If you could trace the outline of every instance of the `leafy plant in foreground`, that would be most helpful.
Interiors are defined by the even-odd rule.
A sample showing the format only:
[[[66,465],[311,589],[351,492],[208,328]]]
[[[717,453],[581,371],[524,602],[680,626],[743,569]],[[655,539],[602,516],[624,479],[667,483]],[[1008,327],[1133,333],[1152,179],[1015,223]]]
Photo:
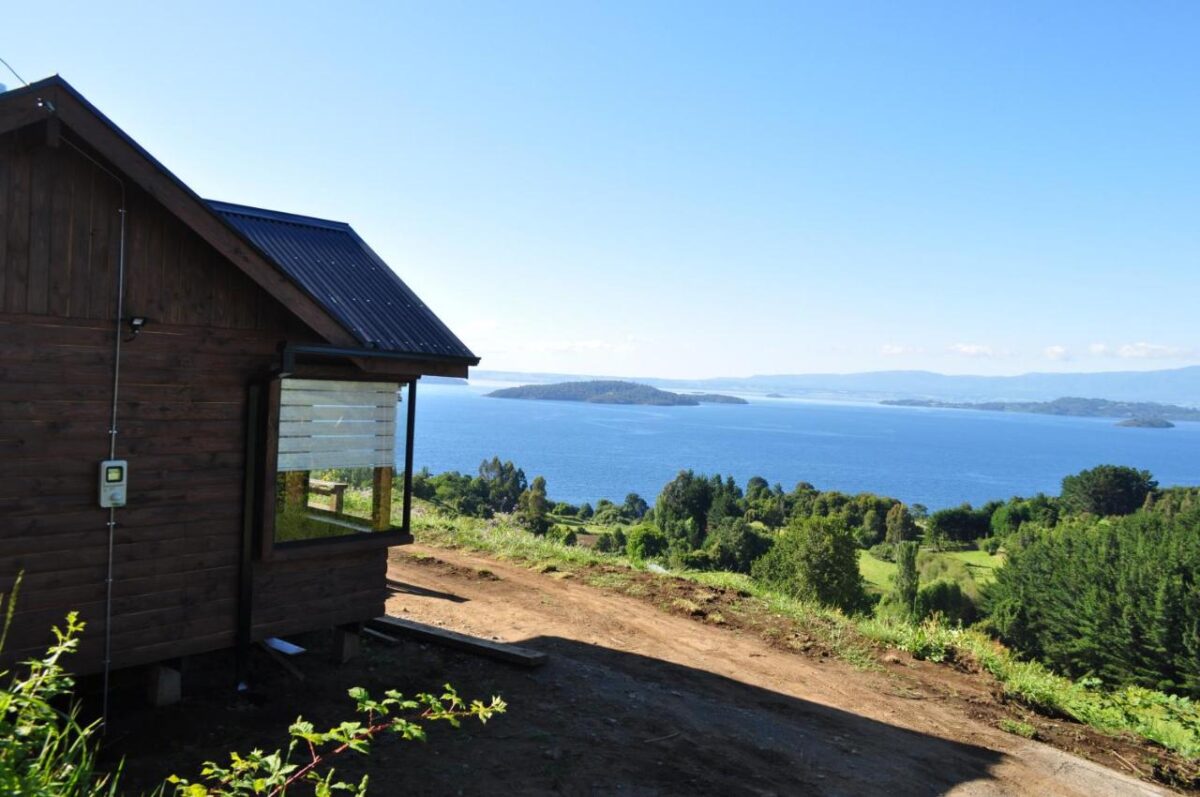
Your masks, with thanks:
[[[75,683],[60,664],[61,657],[75,651],[83,624],[74,612],[67,615],[65,628],[52,628],[56,640],[42,658],[27,663],[28,675],[0,673],[9,680],[0,690],[0,794],[25,795],[32,797],[58,797],[63,794],[96,797],[116,794],[116,776],[96,774],[94,740],[99,724],[81,725],[75,707],[63,711],[54,704],[69,694]],[[0,635],[0,651],[4,645],[12,620],[17,588],[7,602],[3,631]],[[6,598],[0,594],[0,606]]]
[[[424,722],[444,721],[457,728],[463,718],[475,718],[485,724],[492,716],[506,711],[506,703],[496,696],[487,705],[477,699],[467,705],[449,684],[440,696],[424,693],[408,698],[393,690],[387,691],[383,699],[374,699],[361,687],[353,687],[347,692],[366,721],[345,721],[325,732],[318,732],[311,723],[299,718],[288,728],[291,739],[285,751],[277,750],[269,755],[254,749],[245,757],[233,752],[226,767],[207,761],[201,769],[202,782],[192,782],[174,775],[168,779],[178,797],[241,797],[251,795],[284,796],[293,785],[304,784],[319,797],[327,797],[337,790],[360,796],[367,793],[368,779],[366,775],[356,784],[335,780],[335,770],[326,767],[331,760],[349,751],[367,754],[374,739],[383,734],[395,735],[406,741],[424,741],[426,737]],[[292,760],[299,746],[307,753],[308,761],[301,763]]]

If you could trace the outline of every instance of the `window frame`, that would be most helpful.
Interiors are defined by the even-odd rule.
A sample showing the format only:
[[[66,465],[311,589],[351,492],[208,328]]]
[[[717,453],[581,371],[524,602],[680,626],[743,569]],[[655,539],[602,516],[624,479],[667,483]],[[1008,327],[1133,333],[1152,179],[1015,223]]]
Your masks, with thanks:
[[[295,376],[289,374],[272,377],[267,387],[266,415],[264,427],[264,441],[259,482],[260,501],[258,558],[263,561],[280,561],[326,555],[331,547],[341,551],[392,547],[413,542],[411,531],[413,446],[417,378],[383,378],[374,375],[368,378],[299,376],[295,378],[372,383],[398,383],[406,393],[404,470],[402,484],[401,523],[387,530],[303,540],[277,541],[275,537],[276,502],[274,488],[278,471],[280,409],[283,379]]]

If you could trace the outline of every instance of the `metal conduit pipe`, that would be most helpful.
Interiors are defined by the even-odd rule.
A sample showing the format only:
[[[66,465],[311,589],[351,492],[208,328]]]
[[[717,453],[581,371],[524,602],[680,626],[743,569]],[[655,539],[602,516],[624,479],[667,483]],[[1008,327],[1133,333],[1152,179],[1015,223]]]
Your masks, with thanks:
[[[116,288],[116,313],[114,323],[114,354],[110,421],[108,433],[110,439],[108,459],[116,459],[116,449],[121,347],[123,334],[126,226],[127,209],[125,184],[123,180],[64,136],[61,140],[120,185],[121,198],[118,210],[120,224],[118,252],[118,264]],[[104,625],[105,631],[104,646],[102,700],[102,727],[107,728],[109,705],[109,685],[111,669],[113,587],[114,579],[114,553],[116,518],[116,509],[110,506],[107,524],[107,553],[105,587],[106,591]],[[53,105],[46,103],[48,110],[53,113]]]

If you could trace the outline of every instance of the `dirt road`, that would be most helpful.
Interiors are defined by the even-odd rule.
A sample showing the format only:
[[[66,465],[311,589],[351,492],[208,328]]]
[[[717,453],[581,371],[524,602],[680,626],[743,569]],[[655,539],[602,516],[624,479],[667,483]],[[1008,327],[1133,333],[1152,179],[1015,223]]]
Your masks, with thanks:
[[[394,555],[389,573],[392,590],[387,613],[489,638],[522,643],[551,653],[550,663],[539,671],[505,674],[496,684],[511,705],[501,736],[479,735],[464,750],[474,777],[460,787],[464,793],[1030,795],[1116,796],[1165,793],[1154,786],[1052,747],[999,731],[985,712],[972,709],[992,699],[973,679],[946,670],[946,685],[935,690],[903,674],[916,663],[896,662],[895,672],[861,672],[834,658],[822,659],[782,650],[756,636],[671,613],[641,599],[600,589],[564,573],[545,573],[475,555],[413,545]]]

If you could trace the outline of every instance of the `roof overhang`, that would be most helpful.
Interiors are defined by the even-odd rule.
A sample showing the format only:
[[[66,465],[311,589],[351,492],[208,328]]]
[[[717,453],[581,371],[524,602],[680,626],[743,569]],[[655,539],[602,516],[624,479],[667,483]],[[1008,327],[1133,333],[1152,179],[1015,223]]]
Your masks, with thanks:
[[[135,184],[146,192],[330,344],[347,351],[364,351],[362,343],[313,297],[273,263],[270,258],[208,206],[205,201],[88,101],[63,78],[55,76],[0,94],[0,134],[46,120],[55,119]],[[467,367],[478,363],[478,358],[445,358],[389,352],[391,358],[428,364],[427,372],[465,375]],[[376,370],[368,360],[356,359],[357,363],[368,370]]]

